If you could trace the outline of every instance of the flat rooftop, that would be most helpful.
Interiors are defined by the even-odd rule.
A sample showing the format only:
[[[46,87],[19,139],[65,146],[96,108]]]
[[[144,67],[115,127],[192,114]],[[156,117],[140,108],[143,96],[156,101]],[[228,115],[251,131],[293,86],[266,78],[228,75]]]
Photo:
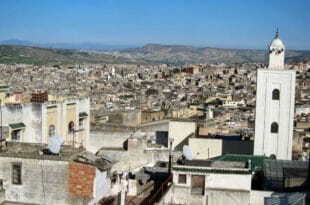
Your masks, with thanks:
[[[234,161],[204,160],[188,160],[184,159],[186,160],[181,160],[172,166],[172,170],[174,171],[187,172],[208,173],[227,174],[236,174],[241,175],[245,174],[247,175],[251,175],[251,167],[250,167],[248,162],[238,161]]]
[[[202,160],[188,160],[184,159],[186,160],[181,160],[179,164],[178,162],[178,165],[197,167],[202,167],[219,168],[238,168],[240,169],[247,168],[247,164],[246,162],[230,161],[220,161]]]
[[[0,157],[11,157],[20,158],[37,159],[46,160],[67,161],[71,161],[78,155],[85,151],[84,149],[78,148],[73,148],[72,146],[64,145],[62,146],[60,151],[58,155],[50,155],[44,154],[42,153],[42,149],[47,148],[46,144],[29,143],[13,142],[7,142],[7,147],[4,147],[0,153]]]

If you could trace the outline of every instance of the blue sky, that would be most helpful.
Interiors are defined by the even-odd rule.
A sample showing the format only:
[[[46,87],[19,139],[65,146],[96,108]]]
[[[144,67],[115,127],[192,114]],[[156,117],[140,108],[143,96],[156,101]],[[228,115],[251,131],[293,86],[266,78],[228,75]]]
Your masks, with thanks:
[[[0,40],[15,39],[27,40],[37,43],[79,43],[84,42],[101,43],[113,45],[142,45],[147,43],[178,44],[200,46],[265,49],[274,36],[275,30],[279,27],[280,36],[286,45],[288,49],[305,49],[310,50],[310,0],[305,0],[0,0]]]

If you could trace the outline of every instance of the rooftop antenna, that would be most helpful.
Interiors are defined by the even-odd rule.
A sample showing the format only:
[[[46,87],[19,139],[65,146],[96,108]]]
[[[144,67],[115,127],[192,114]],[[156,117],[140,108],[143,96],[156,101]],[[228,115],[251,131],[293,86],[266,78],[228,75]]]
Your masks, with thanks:
[[[189,146],[185,145],[183,147],[183,155],[184,155],[186,159],[191,160],[193,159],[193,157],[191,149],[190,150]]]

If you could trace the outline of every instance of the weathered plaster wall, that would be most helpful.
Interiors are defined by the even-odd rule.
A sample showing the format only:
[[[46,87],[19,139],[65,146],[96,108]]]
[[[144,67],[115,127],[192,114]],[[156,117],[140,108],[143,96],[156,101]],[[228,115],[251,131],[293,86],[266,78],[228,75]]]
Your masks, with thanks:
[[[67,167],[67,163],[62,161],[40,160],[32,159],[4,157],[0,157],[0,179],[4,179],[5,199],[7,201],[18,202],[36,204],[68,204],[67,195],[68,197],[67,179],[68,171]],[[12,163],[22,163],[22,184],[18,185],[12,184]]]

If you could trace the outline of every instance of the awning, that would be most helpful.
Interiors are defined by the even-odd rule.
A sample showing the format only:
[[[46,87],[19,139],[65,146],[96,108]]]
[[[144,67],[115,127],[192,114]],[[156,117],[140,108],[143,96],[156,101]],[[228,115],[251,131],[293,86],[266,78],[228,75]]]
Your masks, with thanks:
[[[79,118],[84,118],[88,117],[88,114],[86,112],[82,112],[80,113],[79,114]]]
[[[22,122],[18,123],[9,124],[9,127],[14,130],[22,129],[26,127],[24,123]]]

